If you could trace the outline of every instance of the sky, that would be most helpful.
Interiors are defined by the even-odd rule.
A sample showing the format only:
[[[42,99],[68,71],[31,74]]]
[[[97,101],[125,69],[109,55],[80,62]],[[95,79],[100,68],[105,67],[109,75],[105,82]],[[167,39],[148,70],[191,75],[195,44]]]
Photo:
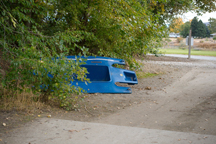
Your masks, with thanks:
[[[210,17],[215,18],[216,18],[216,12],[208,13],[206,13],[201,16],[197,16],[197,15],[196,13],[195,13],[190,12],[186,13],[182,16],[181,17],[183,18],[183,22],[184,22],[188,21],[192,19],[196,16],[198,17],[199,20],[202,20],[203,23],[208,22],[208,20]]]

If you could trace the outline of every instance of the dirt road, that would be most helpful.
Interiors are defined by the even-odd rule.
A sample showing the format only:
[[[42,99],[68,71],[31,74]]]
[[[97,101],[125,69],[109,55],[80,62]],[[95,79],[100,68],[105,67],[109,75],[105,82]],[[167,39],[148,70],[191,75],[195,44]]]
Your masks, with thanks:
[[[179,60],[174,59],[170,62],[169,58],[164,58],[165,61],[158,61],[143,61],[144,65],[149,65],[154,69],[165,71],[166,75],[161,75],[151,78],[140,80],[138,85],[132,87],[133,94],[98,94],[88,95],[83,104],[84,106],[77,110],[79,112],[71,112],[56,114],[52,113],[53,119],[48,119],[40,118],[4,136],[2,141],[15,142],[19,136],[20,143],[27,142],[40,143],[46,140],[46,143],[53,143],[55,138],[67,141],[66,143],[74,142],[75,143],[101,143],[97,139],[102,139],[108,143],[127,143],[127,137],[131,140],[138,135],[137,140],[133,143],[140,143],[144,142],[151,143],[186,143],[180,140],[185,139],[188,143],[204,143],[211,144],[216,143],[216,62],[212,61],[197,61]],[[85,130],[90,130],[82,133],[89,136],[86,138],[74,133],[79,132],[78,129]],[[137,131],[135,135],[130,134],[131,130]],[[47,139],[41,131],[45,132],[50,139]],[[115,136],[122,132],[120,139]],[[143,140],[143,134],[149,135]],[[89,137],[94,137],[92,141],[88,141]],[[146,90],[147,85],[152,90]],[[73,132],[73,136],[67,136]],[[100,134],[101,138],[97,138],[98,134]],[[83,121],[83,123],[73,121]]]
[[[148,99],[148,101],[123,110],[116,113],[100,119],[93,121],[96,122],[116,125],[127,126],[140,127],[145,128],[166,130],[186,132],[190,132],[194,133],[216,135],[216,73],[216,69],[203,69],[197,68],[191,70],[187,73],[181,78],[170,85],[163,88],[163,90],[155,91],[151,91],[147,96],[144,90],[139,92],[138,94]]]

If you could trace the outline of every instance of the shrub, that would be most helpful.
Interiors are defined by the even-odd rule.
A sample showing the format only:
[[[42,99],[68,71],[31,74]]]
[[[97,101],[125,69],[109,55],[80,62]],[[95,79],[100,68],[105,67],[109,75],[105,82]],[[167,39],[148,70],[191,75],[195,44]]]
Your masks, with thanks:
[[[183,41],[183,38],[182,37],[178,37],[177,40],[178,44],[179,43]]]
[[[182,49],[186,49],[187,47],[185,43],[183,42],[182,42],[179,44],[179,48]]]

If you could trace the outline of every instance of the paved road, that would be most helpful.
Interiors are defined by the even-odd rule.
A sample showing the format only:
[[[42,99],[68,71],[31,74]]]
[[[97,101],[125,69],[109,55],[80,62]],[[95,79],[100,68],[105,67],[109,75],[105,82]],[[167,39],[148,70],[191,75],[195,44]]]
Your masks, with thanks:
[[[207,60],[216,61],[216,57],[206,56],[201,56],[191,55],[191,59],[196,59],[203,60]],[[165,56],[177,57],[184,58],[188,58],[188,55],[172,54],[165,54]]]

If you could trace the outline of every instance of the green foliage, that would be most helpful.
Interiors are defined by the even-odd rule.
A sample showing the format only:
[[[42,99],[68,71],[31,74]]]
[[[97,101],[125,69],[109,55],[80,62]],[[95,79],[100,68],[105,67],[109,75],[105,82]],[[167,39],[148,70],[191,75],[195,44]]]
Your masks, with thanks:
[[[86,75],[87,71],[85,68],[81,68],[80,65],[84,63],[81,59],[76,62],[67,60],[65,56],[69,54],[69,51],[75,48],[80,48],[84,54],[87,50],[87,49],[74,43],[83,39],[83,36],[88,34],[82,31],[72,31],[68,28],[61,32],[57,32],[51,36],[42,35],[44,34],[38,30],[42,27],[38,24],[44,20],[38,22],[37,18],[34,19],[25,13],[32,11],[31,16],[39,13],[41,17],[46,15],[45,6],[41,3],[34,3],[33,5],[28,2],[21,1],[19,4],[14,7],[10,5],[10,1],[4,5],[1,5],[1,15],[3,15],[5,19],[0,19],[0,23],[3,28],[0,32],[1,36],[0,40],[3,50],[2,57],[9,62],[9,67],[6,71],[6,76],[2,77],[2,83],[3,87],[12,91],[17,91],[22,92],[23,90],[32,91],[35,93],[40,92],[40,100],[47,103],[49,95],[51,95],[58,99],[60,105],[66,106],[70,106],[70,102],[65,103],[65,100],[70,93],[81,94],[82,89],[77,87],[71,87],[68,82],[74,80],[74,75],[78,79],[88,82]],[[50,73],[54,77],[52,78],[48,77]],[[44,89],[41,89],[41,85],[43,85]],[[31,10],[25,8],[31,8]],[[19,5],[20,9],[17,8]],[[7,5],[11,6],[6,7]]]
[[[215,4],[216,0],[148,0],[147,2],[148,8],[155,16],[160,15],[160,17],[158,17],[160,24],[163,24],[168,21],[166,20],[171,20],[177,16],[178,15],[180,15],[188,11],[197,12],[195,13],[199,14],[207,12],[212,12],[216,10],[216,6]],[[142,0],[138,0],[142,2],[144,1]]]
[[[208,28],[207,30],[206,25],[201,21],[203,20],[200,20],[198,21],[197,17],[194,17],[191,23],[192,35],[193,36],[199,38],[209,37]]]
[[[198,37],[202,38],[206,37],[206,29],[205,24],[203,24],[202,20],[199,20],[198,25]]]
[[[204,24],[206,31],[206,36],[204,37],[210,37],[210,32],[207,26]]]
[[[199,34],[198,25],[198,21],[197,17],[194,17],[192,20],[191,24],[192,34],[193,37],[198,37],[199,36],[198,32]]]
[[[192,35],[192,36],[200,38],[209,37],[210,35],[208,28],[202,21],[203,20],[200,20],[198,21],[197,17],[194,17],[191,23]]]
[[[67,60],[64,56],[71,55],[95,55],[112,57],[125,59],[131,68],[138,69],[139,65],[134,58],[134,55],[140,55],[150,53],[157,54],[163,37],[167,35],[167,29],[165,23],[166,20],[179,13],[190,9],[192,5],[196,8],[199,7],[205,11],[210,11],[216,8],[212,6],[208,7],[210,3],[205,0],[196,0],[194,4],[192,0],[187,1],[179,0],[152,0],[148,1],[134,0],[93,0],[45,0],[26,1],[20,0],[0,0],[0,42],[1,58],[8,62],[7,67],[3,69],[7,75],[2,77],[2,85],[7,89],[21,92],[25,89],[31,90],[40,94],[40,99],[45,102],[48,102],[50,98],[59,101],[59,105],[63,107],[71,107],[71,103],[74,99],[68,93],[79,94],[83,91],[77,87],[70,87],[67,81],[73,81],[75,77],[81,80],[88,82],[86,78],[86,69],[79,66],[84,63],[81,59],[76,62]],[[44,88],[41,92],[40,84],[43,84]],[[52,74],[53,78],[48,77],[48,74]],[[207,7],[200,5],[204,2]]]
[[[184,37],[185,39],[188,35],[189,37],[190,26],[191,28],[190,23],[191,22],[186,22],[182,25],[181,26],[180,31],[180,35]]]
[[[216,33],[216,19],[215,18],[211,18],[207,21],[209,21],[209,26],[208,27],[211,34],[214,33]]]

